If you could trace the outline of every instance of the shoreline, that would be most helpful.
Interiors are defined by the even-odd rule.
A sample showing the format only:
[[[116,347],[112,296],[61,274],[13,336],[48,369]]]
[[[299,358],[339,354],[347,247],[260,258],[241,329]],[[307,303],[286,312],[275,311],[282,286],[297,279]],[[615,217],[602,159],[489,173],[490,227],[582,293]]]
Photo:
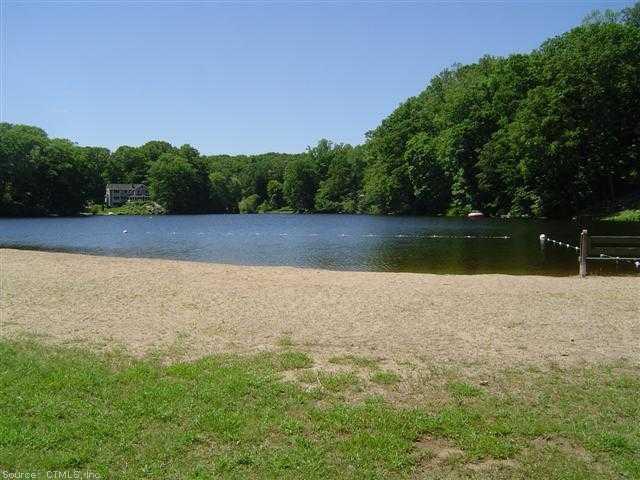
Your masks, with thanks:
[[[272,350],[286,342],[308,352],[323,363],[335,355],[355,354],[378,358],[394,366],[406,362],[475,364],[485,368],[508,365],[563,365],[624,360],[640,361],[637,345],[640,340],[640,301],[637,295],[640,281],[629,277],[559,277],[492,274],[462,275],[336,271],[289,267],[243,266],[144,258],[131,258],[8,249],[1,249],[4,315],[3,335],[35,334],[57,342],[85,344],[97,349],[122,346],[135,355],[146,355],[158,349],[180,347],[190,359],[213,353],[239,353]]]
[[[407,217],[452,218],[465,219],[469,218],[467,214],[458,214],[454,215],[440,214],[400,213],[384,214],[376,214],[368,212],[336,212],[314,211],[310,212],[287,210],[273,210],[250,212],[214,212],[172,213],[165,212],[159,213],[118,213],[111,211],[121,207],[115,207],[104,211],[94,212],[84,210],[74,214],[65,215],[53,214],[17,216],[0,216],[0,220],[5,219],[67,218],[113,216],[124,217],[129,216],[133,217],[150,216],[192,216],[215,215],[342,215],[346,216],[350,215],[380,217],[394,217],[398,218]],[[602,213],[578,213],[567,217],[529,216],[495,215],[485,214],[479,219],[508,220],[531,220],[535,221],[554,220],[575,222],[577,217],[588,218],[591,222],[606,223],[610,222],[636,224],[640,222],[637,216],[640,210],[636,208],[613,210]],[[633,213],[633,217],[625,218],[625,214]]]
[[[176,258],[131,256],[93,252],[51,247],[52,248],[16,245],[4,246],[0,243],[0,250],[12,250],[28,252],[56,253],[82,256],[134,260],[149,260],[173,262],[182,262],[218,266],[222,267],[273,268],[309,270],[316,270],[322,272],[347,273],[393,274],[448,276],[488,276],[497,275],[519,277],[564,278],[569,278],[579,275],[572,273],[563,274],[557,273],[533,274],[521,273],[464,273],[448,272],[444,273],[434,272],[401,271],[389,270],[357,270],[322,268],[312,266],[249,264],[227,263],[204,260],[193,260]],[[603,277],[619,277],[634,278],[634,276],[627,273],[612,275],[603,275]]]

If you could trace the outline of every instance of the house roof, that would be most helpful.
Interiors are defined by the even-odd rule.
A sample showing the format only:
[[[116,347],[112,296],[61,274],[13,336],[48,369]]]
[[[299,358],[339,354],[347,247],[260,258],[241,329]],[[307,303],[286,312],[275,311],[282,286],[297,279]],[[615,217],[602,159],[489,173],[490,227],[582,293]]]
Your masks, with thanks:
[[[130,184],[124,184],[110,183],[106,185],[107,190],[108,189],[132,189],[140,187],[145,187],[145,185],[143,184],[134,184],[128,183]]]

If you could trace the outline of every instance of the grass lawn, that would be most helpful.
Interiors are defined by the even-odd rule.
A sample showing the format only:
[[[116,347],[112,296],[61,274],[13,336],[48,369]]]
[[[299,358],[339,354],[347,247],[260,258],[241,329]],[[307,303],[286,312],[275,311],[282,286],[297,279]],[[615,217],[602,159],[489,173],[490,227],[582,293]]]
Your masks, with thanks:
[[[487,382],[447,369],[434,368],[418,374],[384,371],[373,361],[358,357],[337,357],[332,365],[341,371],[315,369],[312,358],[288,345],[276,352],[250,356],[212,356],[195,361],[164,364],[158,356],[141,360],[114,353],[99,354],[25,341],[0,341],[0,471],[17,472],[78,470],[100,474],[101,478],[518,478],[556,479],[640,478],[640,368],[626,364],[566,369],[512,369],[494,373]]]
[[[114,207],[108,207],[101,205],[94,205],[88,208],[88,211],[97,215],[161,215],[166,213],[165,209],[156,203],[148,201],[147,202],[137,201],[132,202],[128,202],[120,206]]]
[[[609,216],[602,219],[606,221],[623,222],[640,222],[640,209],[629,209],[627,210],[623,210]]]

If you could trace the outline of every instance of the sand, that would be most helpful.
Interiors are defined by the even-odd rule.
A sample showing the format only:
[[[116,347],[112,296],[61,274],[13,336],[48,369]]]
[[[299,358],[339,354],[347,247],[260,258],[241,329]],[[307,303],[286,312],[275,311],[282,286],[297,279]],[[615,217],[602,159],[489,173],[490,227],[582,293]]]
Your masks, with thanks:
[[[282,267],[251,267],[150,259],[134,259],[4,249],[0,251],[2,290],[2,336],[28,333],[61,342],[100,348],[121,345],[137,356],[179,344],[190,358],[218,352],[250,352],[276,349],[289,342],[323,362],[334,355],[355,354],[402,362],[451,362],[500,366],[611,361],[625,359],[635,363],[640,361],[640,277],[558,277],[491,275],[438,275],[399,273],[342,272]]]

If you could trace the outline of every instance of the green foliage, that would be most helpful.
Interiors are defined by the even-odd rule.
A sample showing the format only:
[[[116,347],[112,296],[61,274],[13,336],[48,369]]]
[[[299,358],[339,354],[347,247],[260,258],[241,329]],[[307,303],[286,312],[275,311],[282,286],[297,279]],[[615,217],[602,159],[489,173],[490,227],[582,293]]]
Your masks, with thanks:
[[[325,169],[326,173],[320,183],[315,198],[314,210],[320,212],[343,213],[355,213],[358,209],[359,194],[365,166],[362,153],[362,148],[343,144],[335,145],[325,140],[309,152],[313,158],[321,158],[324,165],[321,169]],[[315,151],[322,148],[322,156]]]
[[[238,200],[240,193],[240,187],[235,177],[229,178],[225,177],[220,171],[214,171],[209,176],[209,181],[211,186],[210,197],[210,209],[212,212],[227,213],[236,213],[238,210]]]
[[[640,209],[630,209],[626,210],[622,210],[602,219],[606,221],[621,222],[640,222]]]
[[[97,147],[84,147],[82,150],[84,155],[86,171],[85,186],[85,190],[88,202],[98,203],[102,202],[105,194],[105,189],[106,183],[103,177],[104,166],[108,163],[111,153],[107,148]]]
[[[434,139],[427,134],[423,132],[414,136],[407,144],[407,149],[403,155],[408,165],[409,179],[413,187],[413,195],[415,199],[415,209],[422,213],[440,213],[446,209],[452,200],[452,189],[453,183],[452,172],[448,171],[447,165],[442,163],[442,158],[438,154]]]
[[[640,29],[640,2],[636,2],[635,4],[622,10],[621,13],[621,21],[626,24]]]
[[[90,203],[86,209],[87,212],[99,215],[162,215],[166,213],[166,210],[160,205],[154,202],[148,201],[129,201],[126,203],[117,207],[105,208],[102,205]]]
[[[152,198],[171,213],[189,213],[206,212],[209,207],[209,198],[211,186],[209,178],[203,164],[197,160],[192,162],[174,153],[165,153],[149,168],[149,187]]]
[[[550,216],[568,216],[602,200],[614,198],[616,191],[637,188],[634,145],[640,132],[636,132],[634,111],[639,107],[640,77],[640,30],[615,24],[603,24],[578,28],[561,37],[548,42],[531,57],[540,84],[531,89],[512,122],[494,137],[501,144],[497,149],[509,163],[517,166],[518,177],[512,180],[513,169],[502,168],[504,184],[517,185],[535,201],[540,214]]]
[[[317,173],[316,166],[312,160],[306,157],[303,157],[292,161],[288,163],[284,174],[283,189],[283,193],[288,205],[296,211],[301,212],[311,211],[314,206],[314,200],[317,187]]]
[[[281,187],[285,168],[288,162],[304,156],[303,154],[296,155],[273,153],[250,156],[241,155],[237,156],[222,155],[205,157],[211,175],[218,176],[228,192],[226,206],[226,211],[233,212],[238,210],[238,203],[244,198],[254,195],[258,195],[258,206],[264,205],[262,209],[271,210],[283,208],[284,204]]]
[[[147,180],[147,172],[149,167],[148,160],[144,147],[138,148],[127,146],[120,146],[110,157],[105,173],[107,183],[145,183]]]
[[[100,189],[101,181],[99,169],[96,164],[100,161],[99,156],[68,141],[59,139],[49,139],[43,131],[37,128],[3,123],[0,128],[0,215],[44,215],[48,214],[71,215],[81,211],[89,198],[95,197],[96,191]]]
[[[609,9],[604,10],[606,11],[594,10],[587,15],[583,20],[583,25],[594,25],[612,23],[620,23],[636,27],[640,27],[640,2],[637,2],[632,6],[625,8],[620,11],[616,11]]]
[[[270,179],[267,185],[268,204],[271,209],[277,209],[282,208],[284,204],[284,199],[282,183],[274,179]]]
[[[364,173],[362,200],[362,209],[368,213],[375,214],[402,213],[408,211],[409,205],[403,192],[402,186],[405,182],[406,176],[402,168],[392,171],[382,162],[370,165]]]
[[[638,110],[640,106],[640,31],[634,23],[640,3],[620,13],[596,15],[597,19],[545,43],[530,55],[516,55],[506,58],[485,57],[475,64],[448,69],[436,76],[422,93],[404,103],[368,135],[367,150],[369,161],[363,185],[364,209],[374,213],[463,213],[476,208],[495,214],[546,216],[570,216],[600,202],[640,188]]]
[[[244,198],[239,202],[238,207],[240,213],[258,213],[258,208],[259,196],[256,194],[254,194]]]

